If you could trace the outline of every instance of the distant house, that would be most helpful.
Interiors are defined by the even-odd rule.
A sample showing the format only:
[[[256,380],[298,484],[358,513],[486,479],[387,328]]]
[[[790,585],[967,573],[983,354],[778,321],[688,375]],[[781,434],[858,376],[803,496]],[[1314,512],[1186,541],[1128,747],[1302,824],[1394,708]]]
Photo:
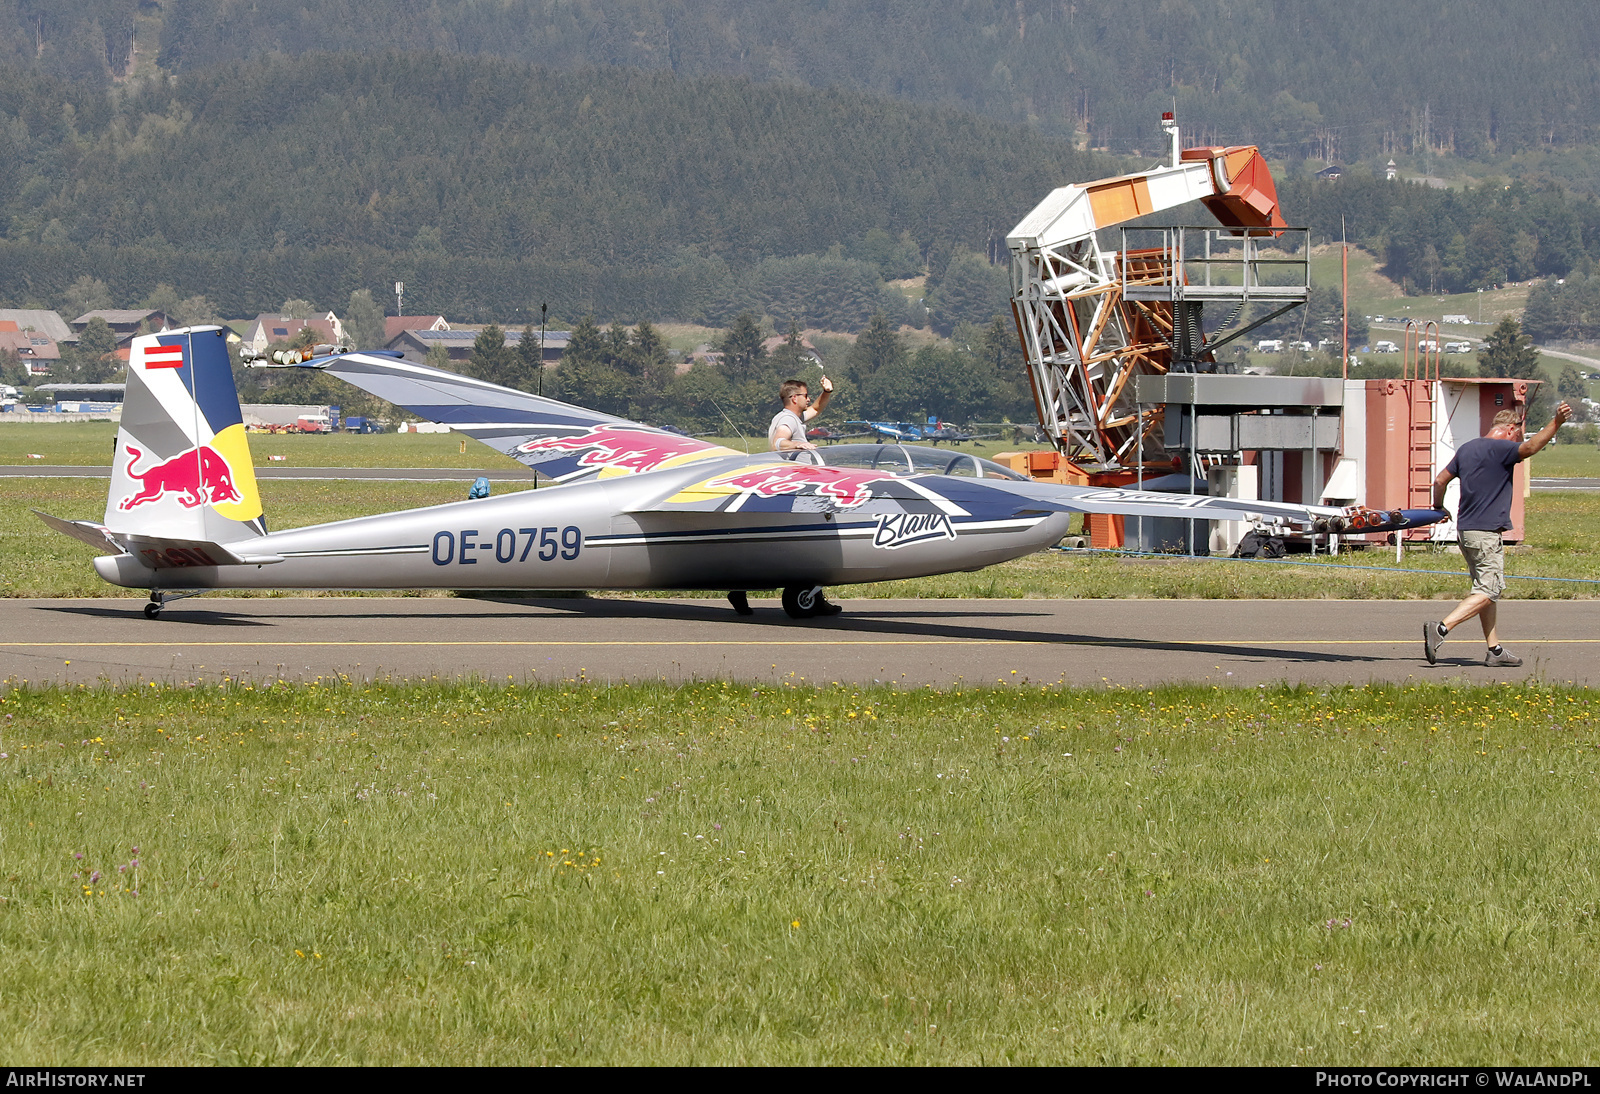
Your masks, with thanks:
[[[342,323],[332,311],[321,317],[304,320],[278,316],[269,313],[260,315],[248,325],[248,332],[242,341],[245,347],[260,353],[274,343],[291,341],[304,329],[310,327],[318,332],[318,342],[332,344],[343,342],[345,333]]]
[[[414,316],[385,316],[384,346],[390,346],[403,333],[408,330],[447,331],[451,329],[444,317],[439,315],[418,315]]]
[[[430,348],[436,345],[444,345],[451,362],[464,362],[470,359],[478,331],[474,329],[456,330],[405,330],[385,347],[400,352],[405,359],[418,362],[424,361]],[[546,331],[542,359],[545,365],[549,365],[559,361],[570,340],[570,331],[552,331]],[[515,347],[520,344],[523,335],[520,331],[506,330],[505,340],[508,347]],[[532,336],[536,339],[540,336],[536,333]]]
[[[55,311],[23,309],[0,309],[0,321],[8,321],[16,324],[16,328],[22,331],[35,331],[46,336],[52,341],[58,343],[66,342],[75,344],[78,340],[78,335]]]
[[[1387,163],[1385,169],[1385,175],[1386,181],[1392,181],[1397,179],[1398,175],[1398,169],[1394,160],[1390,159]]]
[[[51,369],[51,364],[60,358],[59,345],[43,333],[32,330],[21,330],[15,320],[0,320],[0,353],[13,353],[27,368],[29,375],[48,375]]]
[[[1345,168],[1340,165],[1331,165],[1316,173],[1316,178],[1329,181],[1339,179],[1345,172]]]
[[[128,342],[142,330],[157,331],[167,328],[170,324],[167,314],[157,309],[101,309],[87,312],[71,321],[72,328],[80,334],[92,320],[98,318],[104,321],[116,335],[119,344]]]

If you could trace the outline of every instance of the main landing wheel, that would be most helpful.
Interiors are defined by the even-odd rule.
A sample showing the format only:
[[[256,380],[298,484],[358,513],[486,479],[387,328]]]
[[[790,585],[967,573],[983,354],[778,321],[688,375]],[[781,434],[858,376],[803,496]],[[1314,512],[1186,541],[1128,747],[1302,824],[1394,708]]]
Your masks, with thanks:
[[[822,586],[805,586],[803,587],[788,587],[783,590],[782,603],[785,611],[791,618],[800,619],[840,614],[840,608],[826,600]]]

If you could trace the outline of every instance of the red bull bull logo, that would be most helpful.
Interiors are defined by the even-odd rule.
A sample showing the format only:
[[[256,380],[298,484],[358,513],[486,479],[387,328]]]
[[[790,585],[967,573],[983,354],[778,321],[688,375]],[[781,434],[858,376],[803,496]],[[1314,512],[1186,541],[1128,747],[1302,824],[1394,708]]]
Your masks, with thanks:
[[[709,450],[715,447],[697,439],[611,425],[593,426],[584,434],[568,437],[541,438],[521,444],[515,450],[518,454],[536,457],[525,462],[532,464],[544,463],[564,455],[581,452],[579,465],[622,468],[636,473],[651,471],[678,457]]]
[[[134,470],[144,453],[128,444],[125,449],[129,457],[127,475],[140,484],[140,490],[119,501],[119,509],[126,511],[146,503],[158,501],[168,494],[179,494],[178,503],[187,508],[210,504],[238,502],[243,498],[234,484],[232,470],[226,459],[208,444],[181,453],[141,471]]]
[[[708,486],[731,486],[765,498],[808,493],[829,499],[840,509],[856,508],[872,496],[871,482],[895,479],[895,475],[886,472],[821,466],[784,464],[743,471],[709,480]]]

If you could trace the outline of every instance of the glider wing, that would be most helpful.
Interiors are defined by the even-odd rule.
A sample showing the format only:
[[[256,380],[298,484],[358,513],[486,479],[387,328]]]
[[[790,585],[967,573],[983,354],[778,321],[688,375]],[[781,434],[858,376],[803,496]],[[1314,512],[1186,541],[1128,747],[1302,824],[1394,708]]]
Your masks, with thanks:
[[[698,460],[735,455],[731,450],[711,443],[384,354],[353,352],[316,357],[292,367],[319,369],[432,422],[447,425],[558,481],[639,473],[675,467]]]

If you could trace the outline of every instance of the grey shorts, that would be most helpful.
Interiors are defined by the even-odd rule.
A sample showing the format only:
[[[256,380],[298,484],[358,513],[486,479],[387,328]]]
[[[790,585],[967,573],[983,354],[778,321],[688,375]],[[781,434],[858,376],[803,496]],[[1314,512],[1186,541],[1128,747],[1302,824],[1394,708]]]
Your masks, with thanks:
[[[1501,533],[1497,531],[1464,530],[1459,532],[1459,543],[1461,551],[1467,563],[1471,580],[1471,593],[1487,596],[1491,601],[1498,601],[1505,592],[1504,557]]]

